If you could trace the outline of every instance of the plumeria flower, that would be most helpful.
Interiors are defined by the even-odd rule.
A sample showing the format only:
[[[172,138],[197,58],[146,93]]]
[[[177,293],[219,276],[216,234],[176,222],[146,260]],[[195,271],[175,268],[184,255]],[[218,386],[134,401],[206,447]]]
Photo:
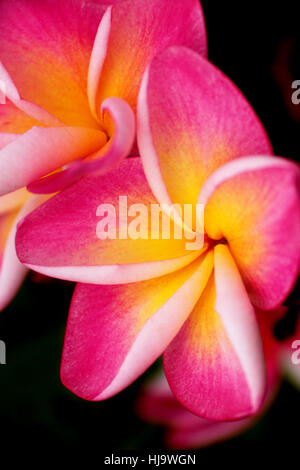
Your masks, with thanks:
[[[134,114],[139,86],[146,67],[155,54],[172,44],[180,44],[188,46],[202,54],[206,54],[206,39],[204,22],[201,8],[197,0],[126,0],[122,2],[102,0],[89,1],[73,0],[2,0],[0,6],[0,84],[1,96],[6,102],[0,105],[0,195],[21,190],[9,198],[16,201],[15,207],[21,207],[28,197],[25,186],[34,193],[54,193],[76,181],[88,172],[105,173],[130,153],[135,139],[135,121]],[[2,240],[13,240],[13,230],[10,216],[2,219]],[[18,262],[11,249],[12,257],[8,264],[12,272]],[[9,276],[14,285],[8,288],[15,292],[19,277],[16,273],[15,278]],[[0,307],[3,284],[0,279]],[[2,274],[9,285],[8,276],[2,269]],[[8,301],[9,293],[3,292]]]
[[[139,94],[137,112],[138,143],[141,157],[124,160],[119,167],[100,179],[97,175],[91,175],[58,194],[20,222],[16,238],[17,253],[22,263],[43,274],[79,282],[72,301],[63,351],[61,375],[63,383],[77,395],[90,400],[101,400],[116,394],[127,386],[163,353],[165,372],[172,391],[181,404],[193,412],[208,419],[227,420],[244,418],[257,412],[265,395],[266,379],[262,344],[254,309],[271,310],[279,306],[288,294],[298,274],[300,257],[299,170],[297,165],[282,158],[272,156],[271,146],[261,123],[243,96],[230,80],[204,58],[184,47],[171,47],[155,57],[145,72]],[[188,252],[184,239],[156,239],[148,237],[100,240],[96,234],[98,204],[109,203],[115,207],[118,216],[119,195],[127,196],[128,204],[139,203],[151,210],[151,203],[204,204],[204,246]],[[121,217],[119,230],[127,229],[127,220]]]
[[[205,447],[233,437],[245,431],[254,426],[270,407],[279,389],[282,377],[280,366],[281,351],[283,350],[282,344],[275,339],[273,333],[274,324],[285,314],[287,308],[282,308],[268,314],[257,310],[257,316],[263,341],[263,345],[267,368],[267,391],[261,407],[254,416],[232,421],[215,421],[199,417],[190,412],[177,401],[171,390],[164,374],[161,370],[149,379],[143,386],[137,400],[136,411],[141,418],[150,423],[163,426],[165,430],[164,439],[168,448],[185,449]]]

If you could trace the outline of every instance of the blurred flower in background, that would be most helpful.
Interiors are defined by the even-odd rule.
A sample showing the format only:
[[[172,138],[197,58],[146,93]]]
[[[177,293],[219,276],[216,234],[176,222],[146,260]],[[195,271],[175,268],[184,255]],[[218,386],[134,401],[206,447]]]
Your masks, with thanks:
[[[264,312],[258,312],[258,318],[262,335],[267,368],[267,391],[261,407],[254,416],[234,421],[218,421],[201,418],[190,412],[179,403],[172,392],[164,374],[161,369],[151,376],[142,387],[136,403],[136,412],[141,418],[150,423],[164,427],[164,439],[168,449],[190,449],[206,447],[231,438],[246,431],[257,423],[269,409],[274,401],[279,390],[284,376],[289,377],[296,387],[300,388],[300,360],[297,367],[292,360],[292,345],[296,338],[300,338],[300,321],[292,339],[280,342],[274,337],[274,328],[276,323],[285,318],[288,308],[283,307],[267,317]]]

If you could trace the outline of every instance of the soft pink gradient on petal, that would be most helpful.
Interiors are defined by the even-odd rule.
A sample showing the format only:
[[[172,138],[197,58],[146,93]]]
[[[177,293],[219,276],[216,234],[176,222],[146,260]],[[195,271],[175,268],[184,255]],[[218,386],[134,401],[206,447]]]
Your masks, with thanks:
[[[275,308],[281,304],[293,286],[299,272],[300,262],[300,204],[299,195],[300,167],[294,163],[279,157],[252,157],[243,158],[227,164],[215,171],[205,183],[198,198],[198,203],[205,205],[205,229],[209,237],[216,239],[226,238],[228,242],[232,253],[240,270],[252,301],[257,307],[266,310]]]
[[[92,129],[62,127],[56,128],[49,128],[35,127],[6,146],[0,152],[0,195],[13,191],[27,185],[36,179],[48,173],[77,158],[84,157],[102,147],[106,141],[106,137],[103,132]]]
[[[89,62],[98,26],[106,7],[115,1],[98,1],[94,2],[77,0],[64,1],[60,0],[2,0],[0,4],[0,56],[3,64],[12,78],[22,98],[43,108],[69,126],[95,127],[96,123],[90,112],[86,93]]]
[[[131,383],[157,359],[179,330],[186,318],[193,308],[206,284],[213,267],[213,255],[209,253],[182,270],[153,280],[121,286],[96,286],[81,284],[77,287],[71,307],[64,347],[61,375],[63,384],[81,397],[92,400],[105,399],[119,392]]]
[[[227,248],[220,245],[215,248],[215,261],[214,274],[192,313],[179,333],[167,349],[164,355],[164,366],[170,386],[177,399],[187,408],[194,413],[206,418],[218,420],[229,420],[240,419],[255,414],[260,407],[265,391],[264,359],[260,335],[254,312],[239,274]]]
[[[35,120],[39,121],[42,125],[53,126],[62,125],[61,121],[39,106],[31,102],[22,99],[12,79],[7,71],[0,61],[0,80],[1,90],[6,99],[9,99],[19,110],[24,112],[28,116]]]
[[[171,47],[160,54],[154,59],[144,75],[138,98],[137,119],[138,143],[147,178],[154,194],[161,203],[177,202],[182,203],[195,203],[201,187],[207,177],[217,168],[226,162],[245,155],[256,154],[268,154],[272,152],[268,138],[259,120],[243,95],[225,75],[207,60],[189,49],[182,47]]]

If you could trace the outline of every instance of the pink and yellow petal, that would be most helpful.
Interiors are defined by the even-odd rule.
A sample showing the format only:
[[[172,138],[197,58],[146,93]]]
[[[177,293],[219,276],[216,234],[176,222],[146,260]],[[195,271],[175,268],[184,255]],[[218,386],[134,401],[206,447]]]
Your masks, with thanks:
[[[265,369],[262,345],[255,314],[237,269],[227,247],[219,245],[215,248],[215,262],[214,273],[194,310],[176,337],[167,349],[164,355],[164,365],[168,381],[173,392],[180,403],[194,413],[206,418],[218,420],[230,420],[239,419],[255,414],[260,407],[265,393]]]
[[[135,140],[135,119],[134,114],[129,105],[123,100],[119,98],[113,97],[104,101],[101,106],[101,110],[105,120],[108,124],[104,127],[107,129],[111,128],[111,137],[104,146],[84,159],[74,162],[61,172],[57,172],[32,183],[28,187],[29,191],[36,193],[53,193],[63,189],[91,172],[97,172],[98,175],[106,173],[117,166],[123,159],[129,155]],[[106,136],[102,135],[103,139]]]
[[[78,395],[88,400],[99,400],[107,398],[117,393],[127,386],[149,367],[153,361],[157,359],[178,331],[200,296],[212,270],[213,264],[213,254],[209,253],[180,271],[155,279],[133,284],[110,286],[102,286],[79,284],[75,292],[71,307],[65,340],[62,362],[61,375],[64,385]]]
[[[20,223],[17,235],[17,251],[21,262],[46,275],[82,282],[107,284],[129,282],[147,279],[165,274],[185,266],[199,255],[201,250],[186,250],[186,239],[162,239],[162,223],[152,231],[150,215],[151,211],[151,204],[157,204],[146,181],[140,158],[131,158],[124,161],[115,169],[104,175],[90,175],[52,198]],[[130,206],[143,204],[143,209],[147,211],[147,223],[140,226],[140,233],[137,239],[130,236],[130,224],[136,219],[129,214]],[[107,226],[104,231],[103,220]],[[101,234],[108,231],[109,235]]]
[[[246,157],[235,162],[231,162],[219,169],[207,180],[200,193],[198,202],[205,205],[205,228],[208,236],[215,240],[225,238],[228,242],[232,253],[241,272],[244,281],[252,301],[259,309],[272,309],[280,305],[291,289],[299,271],[300,261],[300,214],[299,187],[299,167],[293,163],[278,157]]]
[[[7,99],[5,104],[0,104],[0,132],[7,134],[21,134],[27,131],[32,127],[36,125],[40,125],[38,121],[32,118],[19,109],[11,102]]]
[[[203,16],[199,2],[195,0],[175,0],[171,2],[167,0],[137,0],[131,1],[127,0],[119,3],[107,10],[97,34],[90,64],[88,89],[91,108],[96,115],[102,101],[111,96],[115,96],[125,99],[135,111],[138,91],[144,71],[154,56],[170,45],[184,45],[206,55],[206,36]]]
[[[93,2],[40,0],[2,0],[0,7],[0,54],[1,60],[8,71],[23,98],[40,106],[70,126],[96,127],[96,124],[90,112],[86,94],[88,67],[94,40],[99,23],[106,7],[113,2],[101,1]]]
[[[157,199],[165,203],[196,203],[200,188],[208,176],[217,168],[226,162],[248,154],[271,154],[271,147],[265,132],[258,118],[242,94],[226,76],[208,61],[194,52],[183,47],[171,47],[163,52],[154,59],[144,75],[139,95],[137,116],[138,140],[139,148],[148,181]]]
[[[13,298],[21,285],[28,269],[22,264],[20,262],[16,254],[15,241],[16,228],[19,221],[25,216],[46,200],[45,196],[37,196],[31,197],[28,192],[23,191],[18,193],[14,193],[16,205],[13,210],[7,211],[0,215],[0,248],[1,252],[0,273],[0,310],[6,307]],[[23,205],[19,206],[22,199]]]
[[[94,152],[106,144],[106,136],[103,132],[92,129],[65,127],[50,128],[34,127],[4,147],[0,152],[0,194],[2,195],[20,188],[27,185],[38,178],[43,176],[78,158],[85,157]]]

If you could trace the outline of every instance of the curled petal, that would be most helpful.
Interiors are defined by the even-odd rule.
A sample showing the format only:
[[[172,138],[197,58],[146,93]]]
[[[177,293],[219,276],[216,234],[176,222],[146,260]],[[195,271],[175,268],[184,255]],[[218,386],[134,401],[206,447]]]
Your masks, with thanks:
[[[240,271],[252,301],[260,310],[273,309],[280,305],[291,289],[299,272],[300,260],[300,230],[299,167],[295,164],[280,157],[247,157],[228,163],[214,172],[206,182],[199,195],[198,202],[205,206],[205,228],[208,236],[214,239],[226,238]]]
[[[171,47],[163,52],[154,59],[144,75],[139,94],[137,113],[137,131],[138,145],[148,181],[155,196],[162,203],[196,203],[200,188],[208,176],[218,167],[228,161],[250,154],[271,153],[271,147],[261,123],[244,97],[231,81],[219,70],[204,58],[183,47]]]
[[[130,152],[135,138],[135,118],[133,112],[128,104],[124,100],[113,97],[103,101],[101,108],[103,115],[107,112],[112,121],[112,136],[108,143],[100,151],[93,154],[92,158],[77,161],[71,164],[68,168],[61,172],[50,175],[42,179],[32,183],[28,187],[29,191],[36,193],[52,193],[63,189],[89,173],[94,172],[98,174],[103,174],[109,171],[119,164]]]
[[[73,160],[87,155],[102,147],[106,141],[106,135],[102,132],[91,129],[63,127],[51,128],[35,127],[9,144],[0,151],[0,194],[2,195],[20,188],[27,185],[38,178],[52,171]]]
[[[178,331],[199,297],[212,270],[213,264],[212,254],[210,253],[185,268],[169,275],[148,281],[126,285],[110,286],[79,285],[76,290],[71,307],[63,353],[61,375],[63,383],[75,393],[84,398],[92,400],[101,400],[114,395],[127,386],[149,367],[152,362],[157,359]]]

